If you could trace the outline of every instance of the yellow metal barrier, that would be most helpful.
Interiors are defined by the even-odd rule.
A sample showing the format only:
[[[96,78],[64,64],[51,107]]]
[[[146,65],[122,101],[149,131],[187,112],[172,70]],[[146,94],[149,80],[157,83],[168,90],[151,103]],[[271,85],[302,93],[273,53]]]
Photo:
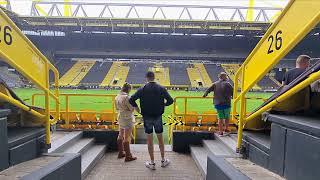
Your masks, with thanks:
[[[63,112],[64,113],[66,114],[65,123],[66,127],[69,127],[70,123],[70,121],[74,119],[75,118],[70,118],[70,116],[71,114],[75,116],[77,116],[76,114],[86,113],[90,113],[95,112],[96,114],[100,114],[100,119],[102,120],[104,117],[101,116],[107,114],[112,116],[111,120],[113,121],[111,123],[112,129],[115,129],[116,121],[117,117],[117,113],[115,107],[115,99],[116,95],[96,94],[60,94],[60,97],[64,99],[65,100],[60,100],[60,103],[65,105],[65,108]],[[70,111],[70,105],[71,97],[96,97],[107,98],[111,98],[111,111],[104,111],[99,113],[95,111],[89,110]],[[33,94],[32,97],[32,105],[35,105],[35,98],[38,96],[44,96],[44,94]],[[55,114],[57,115],[55,116],[59,118],[60,121],[60,113]],[[58,111],[52,111],[49,113],[53,114],[57,112]]]
[[[320,22],[320,0],[310,0],[306,1],[300,0],[291,0],[276,21],[272,25],[265,34],[254,49],[247,58],[238,71],[235,76],[234,81],[235,82],[240,78],[241,80],[241,85],[235,83],[235,91],[236,90],[241,89],[240,94],[235,96],[234,101],[234,108],[236,108],[236,104],[240,101],[240,110],[239,117],[237,150],[240,150],[242,139],[242,134],[243,128],[246,123],[272,107],[279,101],[282,101],[290,97],[295,93],[308,85],[319,77],[319,73],[315,73],[295,87],[289,90],[273,101],[248,117],[246,115],[246,108],[245,97],[247,92],[260,80],[293,48]],[[237,109],[233,109],[233,117],[234,115]]]
[[[200,114],[198,114],[198,112],[193,111],[188,108],[188,100],[202,99],[202,100],[206,99],[210,99],[212,101],[212,97],[200,97],[202,96],[196,97],[186,97],[181,96],[183,97],[178,97],[174,98],[173,111],[173,116],[180,119],[182,122],[182,127],[184,131],[186,130],[186,126],[194,127],[191,129],[195,130],[196,127],[202,128],[200,127],[206,127],[208,131],[209,130],[212,130],[211,129],[217,121],[217,114],[215,110],[213,109],[212,102],[208,103],[208,107],[212,107],[206,111]],[[178,109],[179,108],[178,103],[179,100],[181,100],[183,104],[183,110],[179,112]]]
[[[49,111],[50,107],[49,102],[49,96],[54,97],[56,104],[56,111],[59,112],[59,92],[58,85],[59,74],[57,70],[47,59],[32,43],[21,31],[9,17],[0,9],[0,58],[14,68],[25,77],[32,82],[42,90],[44,91],[45,97],[45,108],[46,112],[45,114],[41,114],[33,110],[29,107],[14,99],[1,93],[0,98],[24,110],[29,111],[33,115],[45,122],[46,136],[46,143],[50,148],[50,124]],[[49,71],[52,70],[54,74],[55,80],[54,84],[55,88],[55,94],[51,93],[49,89]]]
[[[174,100],[173,108],[174,108],[173,112],[173,116],[177,118],[181,116],[183,126],[183,130],[186,130],[185,126],[191,123],[186,121],[192,121],[191,126],[200,126],[207,125],[204,123],[208,123],[212,125],[217,121],[217,113],[214,109],[212,103],[213,102],[208,103],[208,107],[210,107],[211,111],[206,111],[202,113],[198,113],[188,109],[188,100],[197,99],[208,99],[212,100],[213,97],[190,97],[184,96],[186,97],[176,97]],[[238,125],[238,120],[237,116],[239,116],[237,109],[237,104],[233,102],[234,106],[232,106],[232,113],[231,119],[229,123],[232,124]],[[262,102],[266,102],[266,99],[257,97],[247,97],[244,102],[245,104],[247,100],[258,100]],[[183,111],[179,111],[178,100],[182,101]],[[246,109],[245,114],[249,114],[251,112],[247,112],[247,110]],[[237,92],[235,92],[235,97],[237,97]],[[240,99],[235,98],[236,102]],[[208,122],[211,121],[213,122]]]

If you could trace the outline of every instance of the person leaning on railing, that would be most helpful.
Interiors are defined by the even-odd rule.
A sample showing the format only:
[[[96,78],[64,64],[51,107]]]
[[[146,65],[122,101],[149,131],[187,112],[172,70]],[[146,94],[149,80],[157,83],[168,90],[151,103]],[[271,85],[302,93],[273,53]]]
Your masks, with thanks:
[[[129,102],[129,98],[130,98],[129,94],[132,88],[132,87],[129,83],[125,83],[122,88],[119,94],[116,96],[115,101],[116,108],[118,112],[119,132],[118,138],[117,140],[118,150],[119,152],[118,157],[119,159],[125,157],[125,162],[136,160],[137,158],[132,156],[130,149],[130,146],[132,131],[134,124],[135,119],[134,114],[134,109],[135,111],[140,112],[139,107],[133,108]]]
[[[207,89],[203,96],[204,97],[206,97],[209,93],[213,91],[214,93],[213,101],[215,109],[217,110],[218,118],[218,122],[219,136],[223,136],[225,131],[225,135],[229,134],[228,126],[229,126],[230,113],[231,105],[231,101],[233,94],[233,89],[232,85],[228,82],[228,77],[226,73],[225,72],[221,72],[218,77],[219,77],[219,80],[213,83],[212,86]]]
[[[299,76],[306,71],[306,70],[310,65],[310,60],[311,58],[307,55],[299,55],[296,61],[296,67],[286,72],[283,78],[282,82],[282,86],[287,85],[289,84]]]

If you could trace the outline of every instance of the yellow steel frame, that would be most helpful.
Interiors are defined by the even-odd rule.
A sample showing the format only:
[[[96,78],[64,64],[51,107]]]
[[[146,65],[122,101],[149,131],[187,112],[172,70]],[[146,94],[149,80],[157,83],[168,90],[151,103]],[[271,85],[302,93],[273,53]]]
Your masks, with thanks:
[[[281,58],[283,57],[299,42],[320,22],[320,1],[316,0],[305,1],[299,0],[291,0],[276,21],[272,25],[248,57],[236,74],[234,80],[235,84],[234,89],[234,98],[232,114],[234,119],[237,112],[236,107],[238,102],[240,102],[240,108],[238,130],[238,135],[237,150],[240,150],[242,139],[242,132],[245,124],[249,121],[260,115],[264,112],[272,108],[273,106],[282,101],[289,98],[297,92],[307,86],[314,81],[320,78],[320,72],[317,72],[311,75],[305,80],[283,94],[254,113],[246,117],[246,103],[245,98],[246,94],[252,87],[255,84],[274,66],[278,63]],[[270,53],[269,41],[271,36],[276,34],[274,33],[282,29],[283,40],[283,47],[277,48],[274,53]],[[237,83],[240,78],[241,80],[241,84]],[[264,52],[268,52],[268,54],[263,55]],[[240,94],[237,93],[240,88]],[[301,13],[305,13],[302,17]]]
[[[51,144],[50,137],[50,124],[56,122],[57,119],[50,123],[50,119],[49,108],[50,110],[49,97],[54,98],[56,105],[56,111],[60,113],[59,100],[59,85],[58,81],[59,77],[59,72],[41,52],[32,43],[21,31],[9,17],[0,9],[0,18],[4,21],[0,23],[5,23],[12,28],[9,32],[12,32],[12,39],[14,38],[19,41],[11,46],[0,45],[2,47],[0,50],[0,57],[7,63],[14,68],[37,86],[44,91],[45,97],[45,114],[42,114],[34,110],[11,97],[4,94],[0,92],[0,99],[1,99],[31,113],[33,115],[45,122],[46,138],[46,143],[49,148]],[[54,74],[55,80],[54,78],[55,94],[51,93],[49,87],[49,71],[52,70]],[[23,48],[28,48],[30,54],[20,54],[14,50],[9,48],[13,48],[17,51]],[[38,69],[32,66],[37,62],[39,66],[44,67],[44,69]],[[35,70],[39,70],[39,74],[35,75],[34,72]],[[30,65],[26,68],[26,62]],[[7,52],[6,50],[10,50],[12,52]],[[24,62],[20,62],[23,58]],[[32,56],[32,59],[27,58]],[[14,52],[14,55],[11,53]],[[17,58],[20,57],[21,59]]]

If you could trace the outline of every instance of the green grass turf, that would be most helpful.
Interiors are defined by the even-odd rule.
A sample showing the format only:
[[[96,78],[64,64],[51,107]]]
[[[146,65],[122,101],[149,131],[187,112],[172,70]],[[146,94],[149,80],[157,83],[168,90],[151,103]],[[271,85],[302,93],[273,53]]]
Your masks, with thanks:
[[[71,111],[89,110],[93,110],[98,112],[103,110],[110,109],[112,103],[111,98],[99,97],[71,97],[69,106]],[[212,99],[208,98],[209,99],[194,99],[188,100],[187,107],[188,111],[194,111],[200,113],[211,110],[213,110]],[[102,89],[94,90],[81,90],[61,89],[59,93],[76,94],[116,94],[120,91],[116,90],[100,90]],[[31,105],[32,101],[32,95],[36,93],[43,93],[39,90],[35,89],[14,89],[15,93],[28,104]],[[185,96],[189,97],[194,96],[202,96],[204,92],[170,91],[169,92],[173,98],[181,96]],[[263,102],[260,100],[247,100],[247,110],[252,111],[258,107]],[[250,92],[246,97],[254,97],[269,98],[273,93],[256,93]],[[35,105],[40,107],[44,107],[44,98],[38,96],[35,100]],[[178,111],[183,113],[184,109],[184,104],[182,99],[178,99],[177,102]],[[165,115],[172,115],[173,110],[173,106],[171,106],[166,108]],[[61,97],[60,100],[61,104],[60,106],[63,111],[66,107],[65,98]],[[167,133],[167,128],[165,128],[165,140],[168,144]],[[53,100],[51,100],[50,103],[51,109],[55,108]],[[133,91],[131,94],[135,92]]]

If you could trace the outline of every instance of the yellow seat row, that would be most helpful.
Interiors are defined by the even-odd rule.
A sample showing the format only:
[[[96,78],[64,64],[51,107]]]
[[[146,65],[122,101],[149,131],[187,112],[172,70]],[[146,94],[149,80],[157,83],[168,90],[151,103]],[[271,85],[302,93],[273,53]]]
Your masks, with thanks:
[[[72,129],[76,128],[79,129],[110,129],[115,125],[117,117],[117,113],[114,113],[110,111],[97,112],[88,110],[90,111],[82,111],[76,112],[78,111],[65,112],[61,112],[60,115],[60,121],[63,122],[59,124],[61,128]],[[56,116],[56,112],[50,112],[51,116]],[[69,120],[69,124],[67,124],[68,119]]]
[[[182,116],[182,122],[185,124],[182,126],[176,126],[177,131],[178,130],[190,131],[216,131],[217,129],[217,125],[218,121],[217,114],[215,111],[207,111],[202,114],[198,114],[197,112],[191,111],[192,112],[188,112],[186,115]],[[231,120],[229,121],[229,125],[235,125],[238,123]],[[230,126],[230,130],[232,131],[236,131],[235,126]]]

